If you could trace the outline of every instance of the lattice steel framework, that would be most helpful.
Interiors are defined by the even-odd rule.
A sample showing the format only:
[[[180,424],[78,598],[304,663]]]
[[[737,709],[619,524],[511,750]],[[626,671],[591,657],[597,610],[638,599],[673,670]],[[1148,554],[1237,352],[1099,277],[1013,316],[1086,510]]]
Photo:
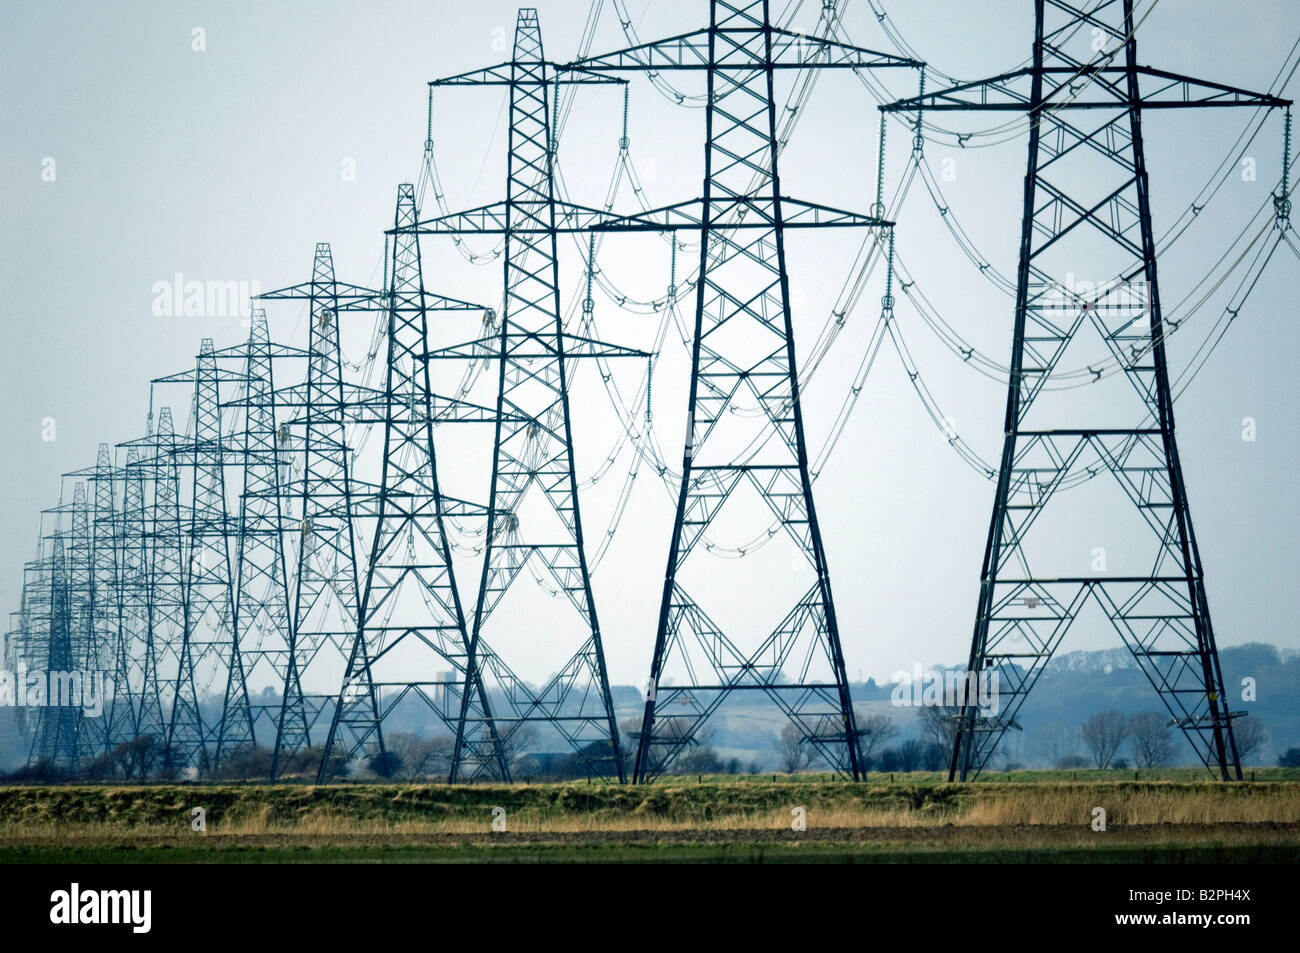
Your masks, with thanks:
[[[949,779],[979,775],[1076,617],[1093,603],[1120,636],[1203,762],[1227,779],[1241,776],[1175,435],[1142,131],[1143,113],[1154,109],[1289,105],[1282,99],[1137,65],[1133,0],[1101,0],[1087,4],[1036,0],[1032,65],[1013,72],[890,104],[886,110],[970,110],[1023,113],[1028,119],[1029,144],[1005,433],[969,662],[970,672],[995,672],[1000,686],[998,707],[961,706]],[[1079,575],[1055,532],[1050,550],[1035,527],[1063,490],[1104,472],[1112,476],[1134,508],[1117,501],[1135,532],[1148,541],[1144,573]],[[1068,409],[1048,409],[1044,391],[1065,353],[1089,329],[1098,333],[1103,346],[1088,367],[1099,381],[1111,369],[1131,386],[1117,396],[1100,387],[1072,391]],[[1088,520],[1067,529],[1086,553]],[[1079,287],[1067,280],[1070,273],[1108,278]]]
[[[176,650],[176,671],[169,710],[166,747],[170,767],[210,771],[220,714],[204,719],[201,696],[226,685],[230,667],[240,665],[233,627],[234,592],[230,545],[234,527],[228,511],[226,476],[227,452],[222,429],[220,383],[242,383],[241,375],[220,370],[212,340],[202,339],[195,370],[159,380],[163,382],[193,382],[193,439],[178,443],[171,455],[178,465],[189,471],[190,503],[181,534],[180,643]]]
[[[101,496],[95,483],[98,467],[63,474],[63,480],[73,480],[73,501],[45,511],[55,520],[54,534],[61,543],[62,561],[52,578],[52,590],[47,652],[40,654],[46,669],[44,709],[38,714],[39,727],[31,760],[46,762],[73,771],[99,753],[103,738],[102,723],[85,717],[79,707],[83,672],[98,669],[101,620],[97,600],[106,594],[97,588],[105,581],[100,578],[98,553],[111,552],[110,542],[102,537],[96,508]]]
[[[148,514],[147,510],[148,470],[142,459],[140,446],[132,443],[125,446],[125,466],[122,472],[122,507],[116,551],[119,582],[117,606],[120,616],[119,650],[115,662],[114,692],[108,714],[109,743],[128,741],[148,733],[143,717],[157,706],[157,679],[151,668],[153,661],[152,638],[148,627],[149,549],[147,542]]]
[[[40,657],[40,650],[48,633],[50,617],[51,574],[53,567],[52,559],[46,554],[46,541],[41,534],[38,538],[37,556],[24,564],[21,601],[19,610],[11,614],[11,627],[4,641],[4,669],[15,674],[15,692],[22,689],[22,681],[19,677],[20,665],[25,667],[31,660]],[[32,710],[20,705],[13,709],[17,727],[23,735],[30,735],[36,720],[28,715]]]
[[[235,553],[233,624],[234,640],[217,732],[213,769],[219,771],[223,754],[258,744],[259,732],[264,742],[276,734],[282,705],[280,700],[250,699],[248,684],[283,687],[288,666],[291,642],[284,544],[285,519],[282,507],[280,446],[289,437],[276,426],[274,358],[291,356],[283,347],[272,347],[264,309],[252,310],[248,343],[240,349],[244,370],[245,421],[239,451],[243,481]]]
[[[302,384],[276,391],[274,400],[284,415],[280,423],[282,456],[302,459],[301,479],[281,486],[290,539],[298,542],[287,551],[289,595],[288,643],[283,661],[281,703],[275,725],[271,778],[277,775],[284,755],[300,752],[323,740],[337,695],[323,686],[339,683],[357,634],[358,562],[353,516],[357,495],[363,495],[351,473],[352,457],[344,423],[356,415],[357,395],[345,396],[340,353],[338,315],[341,307],[379,298],[378,292],[337,282],[329,243],[316,244],[310,282],[261,295],[262,300],[306,300],[309,318],[306,380]],[[304,688],[304,681],[317,687],[310,691]]]
[[[785,231],[788,227],[889,225],[879,219],[795,201],[782,194],[778,165],[776,70],[791,69],[920,67],[921,63],[773,27],[767,0],[711,0],[708,29],[578,61],[571,67],[591,72],[693,70],[705,73],[707,89],[704,199],[638,217],[702,231],[688,422],[682,475],[635,768],[635,781],[650,781],[673,762],[733,691],[764,692],[787,716],[807,742],[838,772],[857,779],[860,771],[856,729],[823,547],[813,500],[799,392],[786,267]],[[802,596],[769,630],[727,634],[688,592],[678,574],[731,499],[755,494],[767,508],[767,519],[789,536],[801,556]],[[761,427],[737,412],[746,400],[760,408]],[[713,598],[746,599],[752,592],[714,592]],[[628,222],[595,224],[610,230],[643,226]]]
[[[86,609],[90,567],[89,515],[84,482],[77,481],[74,486],[72,503],[62,502],[42,513],[53,522],[52,530],[41,539],[42,552],[37,561],[41,566],[36,598],[30,608],[32,615],[26,659],[29,671],[33,661],[44,669],[45,683],[39,687],[39,701],[32,721],[32,744],[28,763],[42,763],[65,769],[76,769],[80,760],[81,709],[71,705],[52,705],[48,690],[56,684],[52,673],[75,671],[86,642]]]
[[[146,445],[152,453],[145,461],[153,495],[148,502],[148,519],[139,523],[148,555],[149,571],[146,592],[147,652],[138,702],[142,733],[153,730],[164,746],[168,736],[170,717],[180,676],[180,649],[185,633],[183,541],[187,508],[182,506],[178,441],[171,406],[162,406],[159,412],[157,430],[146,437]]]
[[[100,443],[97,450],[96,465],[85,473],[93,492],[90,526],[91,545],[88,604],[86,612],[87,643],[82,678],[93,672],[96,679],[105,676],[115,685],[126,680],[128,643],[120,566],[121,535],[123,524],[118,511],[118,488],[122,475],[114,465],[113,452],[108,443]],[[122,726],[114,724],[114,714],[129,727],[129,718],[123,718],[126,706],[117,706],[115,692],[112,698],[105,698],[100,716],[83,717],[79,743],[81,760],[85,761],[106,753],[112,748]]]
[[[559,74],[545,58],[536,9],[519,11],[511,62],[434,82],[430,86],[507,86],[510,120],[505,202],[421,223],[420,232],[443,234],[498,232],[504,235],[504,308],[496,336],[432,352],[431,359],[497,359],[499,383],[491,492],[483,562],[470,639],[467,688],[462,695],[452,778],[492,775],[509,780],[509,767],[498,748],[514,747],[528,724],[541,723],[559,733],[591,775],[624,780],[624,767],[586,556],[574,468],[567,362],[579,356],[616,356],[640,353],[565,334],[559,296],[558,228],[549,95],[557,83],[617,82],[602,77]],[[544,636],[557,652],[557,672],[538,688],[516,676],[490,633],[489,618],[531,562],[563,593],[579,619],[573,629]],[[494,718],[482,711],[480,699],[492,698],[500,709]]]
[[[361,400],[357,422],[382,424],[385,434],[380,480],[366,505],[354,511],[354,520],[369,531],[370,547],[358,603],[356,636],[351,645],[342,689],[336,700],[319,777],[328,778],[337,763],[364,755],[385,756],[382,724],[402,702],[412,701],[435,716],[451,733],[458,721],[451,709],[465,682],[467,647],[465,618],[450,556],[444,519],[482,515],[482,507],[444,495],[439,488],[433,437],[434,420],[491,421],[491,410],[457,401],[444,401],[431,391],[426,355],[429,311],[480,310],[482,306],[426,292],[418,238],[414,231],[417,215],[413,185],[399,185],[394,224],[389,285],[382,298],[387,315],[387,371],[385,388],[375,398]],[[486,724],[492,725],[485,695],[477,695]]]

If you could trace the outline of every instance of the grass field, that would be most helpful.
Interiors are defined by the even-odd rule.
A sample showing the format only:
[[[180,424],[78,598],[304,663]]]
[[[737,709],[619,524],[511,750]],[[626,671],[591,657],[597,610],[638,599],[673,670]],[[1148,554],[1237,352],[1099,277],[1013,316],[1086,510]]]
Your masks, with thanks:
[[[197,862],[388,861],[479,862],[618,861],[1057,862],[1294,862],[1300,859],[1300,783],[1295,771],[1259,770],[1254,781],[1222,785],[1197,772],[1160,771],[1161,780],[1117,778],[1115,772],[1019,772],[970,784],[948,784],[932,774],[876,775],[859,785],[816,776],[666,779],[649,786],[573,783],[503,786],[382,784],[286,785],[0,786],[0,862]],[[192,809],[205,810],[206,832],[192,831]],[[1092,829],[1096,807],[1105,809],[1106,831]]]

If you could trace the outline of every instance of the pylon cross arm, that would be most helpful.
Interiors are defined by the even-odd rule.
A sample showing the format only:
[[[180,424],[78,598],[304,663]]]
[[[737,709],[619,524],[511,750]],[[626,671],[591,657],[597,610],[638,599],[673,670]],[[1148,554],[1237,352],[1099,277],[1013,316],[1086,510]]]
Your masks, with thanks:
[[[521,75],[513,69],[514,63],[509,62],[452,76],[429,81],[428,87],[471,86],[548,86],[558,82],[562,84],[626,84],[626,80],[587,71],[577,67],[544,61],[521,64],[528,71]]]
[[[770,61],[762,41],[763,29],[756,27],[720,28],[716,32],[719,42],[710,54],[710,30],[705,29],[638,45],[609,53],[570,62],[559,69],[597,73],[608,71],[643,71],[727,69],[744,69],[769,65],[776,69],[833,68],[881,68],[888,67],[919,68],[924,65],[921,61],[879,52],[823,38],[776,28],[769,29],[772,39]]]
[[[1132,102],[1125,87],[1117,83],[1129,74],[1127,67],[1074,68],[1062,66],[1037,69],[1031,67],[893,102],[879,107],[886,112],[943,111],[1025,111],[1034,108],[1027,86],[1037,72],[1047,81],[1067,77],[1071,79],[1044,90],[1041,109],[1111,109],[1138,106],[1144,109],[1218,106],[1289,107],[1292,101],[1275,96],[1199,79],[1155,68],[1138,66],[1131,71],[1138,76],[1157,81],[1156,87]],[[1075,89],[1079,83],[1088,83],[1088,91],[1103,94],[1075,96]]]

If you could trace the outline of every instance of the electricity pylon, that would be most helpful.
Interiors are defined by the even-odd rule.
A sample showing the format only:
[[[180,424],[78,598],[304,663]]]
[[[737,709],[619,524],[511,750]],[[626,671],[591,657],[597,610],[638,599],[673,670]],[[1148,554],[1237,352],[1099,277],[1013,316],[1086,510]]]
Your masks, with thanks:
[[[1162,318],[1142,126],[1143,114],[1155,109],[1288,106],[1285,100],[1137,64],[1133,0],[1086,4],[1036,0],[1032,64],[1014,72],[897,102],[883,108],[902,112],[967,110],[1025,114],[1029,139],[1005,433],[969,662],[969,673],[997,675],[997,708],[966,698],[958,717],[949,779],[980,773],[1067,631],[1084,610],[1097,606],[1127,647],[1202,761],[1227,780],[1241,775],[1177,446],[1166,354],[1167,323]],[[1033,533],[1045,513],[1063,513],[1056,494],[1104,472],[1116,478],[1120,492],[1106,515],[1123,517],[1149,543],[1128,553],[1126,571],[1105,571],[1106,552],[1090,538],[1104,510]],[[1068,349],[1100,380],[1109,374],[1130,384],[1118,395],[1097,384],[1070,391],[1067,405],[1052,407],[1050,380]],[[1079,554],[1092,552],[1092,575],[1078,573]],[[1067,535],[1077,548],[1073,561],[1062,543]],[[1069,279],[1095,269],[1086,285]]]
[[[162,406],[159,412],[157,429],[146,436],[144,445],[151,453],[144,460],[152,493],[146,503],[148,516],[140,521],[148,565],[145,598],[146,650],[139,699],[141,733],[156,736],[168,761],[175,761],[166,750],[170,713],[175,700],[176,688],[180,676],[179,657],[185,630],[183,593],[184,587],[183,540],[186,514],[180,500],[179,448],[171,406]]]
[[[23,584],[20,608],[11,615],[11,628],[4,639],[3,670],[14,673],[15,703],[22,700],[17,694],[26,688],[19,677],[20,665],[26,666],[30,661],[39,657],[39,646],[43,645],[47,634],[50,617],[49,601],[52,560],[45,553],[45,540],[42,532],[39,538],[36,558],[25,562],[23,572]],[[34,710],[18,703],[14,709],[15,723],[21,735],[28,736],[35,723]]]
[[[291,601],[290,647],[272,771],[274,778],[283,756],[309,748],[325,729],[334,729],[333,760],[320,764],[319,776],[330,777],[338,763],[363,752],[382,753],[382,722],[404,699],[431,699],[450,734],[447,701],[463,681],[463,650],[429,656],[427,651],[438,639],[421,630],[441,614],[408,602],[426,582],[439,589],[435,565],[441,529],[429,508],[420,508],[419,487],[436,487],[430,427],[445,422],[490,422],[491,410],[426,392],[414,375],[422,369],[410,357],[423,351],[429,311],[477,310],[480,306],[414,290],[422,284],[413,244],[402,247],[403,295],[397,314],[390,293],[337,280],[329,244],[318,243],[310,281],[260,295],[260,300],[306,300],[311,317],[307,380],[275,392],[282,436],[288,435],[288,456],[302,460],[302,480],[281,488],[299,541],[289,554]],[[352,312],[380,312],[392,342],[383,389],[344,382],[339,341],[341,319]],[[390,466],[381,470],[379,484],[357,477],[347,426],[383,426]],[[375,699],[379,717],[334,718],[342,694],[337,688],[348,675],[347,699]],[[364,564],[356,559],[364,529],[377,530],[381,523],[388,543],[373,575],[370,548]],[[367,663],[366,642],[406,643],[405,656],[380,667]],[[384,612],[361,631],[358,610],[361,581],[373,581],[371,597]],[[435,550],[429,563],[393,548],[404,528],[412,544],[416,533]],[[482,511],[471,504],[440,494],[435,507],[461,515]],[[413,202],[413,191],[406,185],[399,192],[399,213]],[[408,601],[394,622],[394,610],[405,587]],[[437,664],[438,674],[430,680],[430,664]]]
[[[65,543],[65,531],[56,531],[52,544],[49,565],[48,600],[45,607],[48,617],[43,626],[46,637],[44,646],[36,643],[34,659],[45,668],[46,686],[55,685],[54,673],[70,672],[75,668],[76,646],[75,635],[77,608],[74,604],[75,595],[71,581],[73,560]],[[43,707],[38,708],[30,758],[31,763],[47,763],[67,769],[75,769],[78,764],[79,753],[78,738],[82,711],[70,705],[54,703],[54,699],[45,696]]]
[[[42,597],[35,610],[41,614],[28,645],[27,663],[43,676],[36,680],[38,696],[35,702],[28,690],[28,701],[37,705],[29,763],[44,763],[66,770],[76,770],[92,753],[78,690],[94,645],[93,580],[93,514],[84,479],[77,479],[94,470],[64,474],[63,479],[74,479],[72,502],[65,502],[61,489],[59,504],[42,512],[42,554],[48,545],[49,557],[39,557],[37,561],[45,564],[41,578]],[[49,534],[44,531],[46,516],[52,524]]]
[[[290,652],[289,609],[284,544],[281,444],[288,444],[288,434],[277,427],[274,368],[277,358],[301,356],[301,352],[271,343],[265,310],[255,307],[251,315],[247,344],[222,352],[222,356],[236,357],[244,364],[244,426],[239,449],[243,479],[235,554],[233,624],[234,641],[217,736],[213,768],[219,770],[223,754],[258,744],[258,735],[265,742],[275,735],[281,707],[279,697],[272,701],[250,698],[249,685],[282,689]]]
[[[148,566],[147,505],[148,469],[141,456],[141,447],[133,442],[125,446],[125,466],[122,472],[122,506],[117,554],[119,573],[118,605],[121,616],[120,658],[115,661],[116,676],[109,714],[109,736],[115,742],[129,741],[145,734],[143,716],[157,704],[157,680],[149,674],[153,659],[151,636],[147,626],[148,590],[149,585]],[[153,696],[147,703],[144,698],[146,690]]]
[[[101,652],[106,648],[107,601],[112,597],[112,573],[103,574],[104,556],[112,559],[112,528],[111,461],[107,461],[107,445],[100,445],[97,466],[63,474],[64,480],[75,480],[73,502],[49,512],[71,514],[71,533],[65,539],[62,579],[66,592],[66,646],[61,632],[51,651],[50,666],[58,659],[59,667],[50,668],[48,704],[66,709],[48,716],[51,723],[66,723],[73,748],[64,751],[60,740],[58,755],[50,759],[74,770],[102,752],[105,738],[103,721],[85,716],[72,708],[81,704],[80,689],[88,672],[102,672]],[[108,494],[99,487],[100,465],[107,464]],[[51,639],[56,629],[51,625]]]
[[[154,381],[192,383],[193,437],[174,448],[172,458],[189,472],[190,503],[181,535],[182,555],[180,619],[182,626],[168,721],[166,747],[171,767],[190,767],[206,772],[212,768],[211,757],[216,725],[210,717],[205,724],[201,694],[226,685],[229,666],[240,664],[232,627],[234,598],[230,543],[233,525],[228,512],[225,471],[229,456],[222,428],[220,386],[222,382],[242,383],[241,375],[219,369],[212,339],[204,338],[194,369]]]
[[[127,685],[129,640],[121,563],[124,521],[117,508],[118,484],[123,482],[123,473],[114,466],[113,451],[106,442],[98,445],[96,464],[87,474],[94,497],[90,532],[92,543],[88,623],[88,643],[82,679],[92,674],[108,692],[110,686]],[[80,745],[82,758],[88,760],[110,751],[116,743],[127,739],[131,724],[129,705],[119,703],[115,691],[113,698],[102,697],[102,710],[97,717],[84,717]]]
[[[696,740],[700,729],[733,691],[764,692],[796,726],[801,737],[837,771],[857,779],[860,771],[857,735],[825,556],[812,495],[793,336],[785,242],[787,228],[889,226],[884,220],[792,200],[780,192],[775,79],[778,70],[920,68],[919,62],[773,27],[767,0],[711,0],[708,29],[570,63],[584,72],[688,70],[704,72],[707,86],[704,198],[636,217],[701,232],[690,395],[681,480],[635,769],[637,782],[650,781]],[[797,548],[801,596],[772,627],[729,635],[686,590],[681,571],[733,497],[758,497],[767,516],[757,528],[765,538],[782,531]],[[715,583],[709,595],[725,606],[728,601],[753,604],[753,587],[721,592]],[[630,220],[597,224],[605,231],[644,227]],[[757,405],[757,414],[743,415],[744,400]]]
[[[590,774],[624,780],[624,767],[585,550],[573,460],[567,362],[577,357],[637,355],[641,353],[574,337],[564,332],[560,302],[553,140],[549,97],[556,83],[622,82],[573,72],[561,75],[545,57],[536,9],[519,10],[511,62],[432,82],[429,86],[505,86],[511,113],[505,202],[419,223],[419,233],[446,234],[501,233],[504,237],[504,307],[496,337],[430,352],[429,359],[496,359],[499,379],[491,491],[481,576],[469,642],[469,679],[462,697],[452,779],[492,774],[508,780],[509,772],[494,731],[499,728],[506,748],[518,748],[531,724],[542,724],[560,735]],[[544,637],[555,653],[556,671],[538,688],[516,677],[488,625],[494,611],[527,569],[550,579],[578,615],[576,623],[547,632]],[[495,719],[481,709],[488,696],[504,705]]]
[[[398,188],[391,257],[390,282],[381,297],[387,321],[386,383],[382,391],[372,396],[359,395],[356,422],[383,425],[384,445],[379,481],[353,519],[369,531],[370,546],[358,599],[357,625],[340,691],[336,699],[319,777],[326,780],[337,763],[363,756],[386,757],[382,725],[401,703],[410,702],[435,716],[450,733],[457,723],[448,701],[459,697],[465,682],[467,646],[465,617],[456,583],[445,526],[446,518],[482,515],[482,507],[443,494],[439,486],[433,436],[434,422],[453,421],[486,422],[493,419],[492,410],[434,395],[424,357],[428,349],[428,314],[433,311],[480,311],[482,306],[426,292],[418,238],[413,229],[418,217],[412,184],[401,184]],[[479,693],[485,719],[491,724],[485,697]]]
[[[358,565],[353,513],[366,492],[352,474],[352,455],[345,424],[356,417],[357,395],[345,391],[339,341],[339,310],[378,298],[380,293],[337,281],[329,243],[316,244],[310,281],[261,295],[261,300],[306,300],[309,316],[306,380],[301,384],[276,391],[275,402],[285,412],[281,422],[287,458],[301,460],[302,476],[295,484],[281,486],[286,511],[293,514],[288,536],[298,542],[286,553],[289,591],[288,649],[283,664],[281,702],[275,725],[271,779],[278,775],[284,756],[296,754],[321,741],[338,692],[325,687],[340,684],[357,632]]]

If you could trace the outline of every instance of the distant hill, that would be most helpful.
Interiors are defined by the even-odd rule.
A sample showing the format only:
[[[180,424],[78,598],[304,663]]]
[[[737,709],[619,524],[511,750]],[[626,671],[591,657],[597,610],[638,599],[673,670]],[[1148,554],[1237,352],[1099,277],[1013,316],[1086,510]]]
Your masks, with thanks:
[[[1085,753],[1076,733],[1080,724],[1096,712],[1115,709],[1132,714],[1164,710],[1160,700],[1126,648],[1063,653],[1050,662],[1018,718],[1022,730],[1008,732],[993,765],[997,768],[1008,763],[1028,767],[1046,767],[1061,754]],[[1268,733],[1265,741],[1246,764],[1276,765],[1279,753],[1300,743],[1300,651],[1279,649],[1270,644],[1252,643],[1219,650],[1229,707],[1235,712],[1248,712]],[[704,743],[741,770],[775,771],[777,738],[787,720],[765,697],[739,692],[706,724]],[[917,709],[892,705],[892,686],[870,680],[850,686],[858,715],[882,714],[894,720],[900,732],[889,744],[897,745],[922,735]],[[26,761],[29,741],[17,733],[13,709],[0,707],[0,770],[12,769]],[[636,687],[621,685],[611,687],[618,720],[625,732],[639,726],[644,700]],[[431,735],[440,730],[430,723],[427,707],[399,705],[389,730]],[[536,741],[542,750],[564,750],[563,742],[540,735]],[[1195,763],[1191,748],[1183,743],[1174,763]],[[1254,679],[1255,701],[1242,700],[1243,679]],[[219,716],[219,705],[204,704],[205,719]]]
[[[1086,752],[1076,733],[1080,724],[1096,712],[1114,709],[1130,714],[1152,711],[1165,712],[1162,702],[1128,650],[1122,646],[1114,649],[1062,653],[1048,664],[1020,714],[1021,730],[1006,733],[994,765],[1009,763],[1030,767],[1046,767],[1063,754]],[[1258,642],[1220,649],[1220,661],[1231,711],[1247,713],[1265,727],[1266,741],[1245,762],[1256,765],[1276,765],[1279,753],[1300,744],[1300,709],[1293,703],[1300,698],[1300,652]],[[709,724],[713,734],[709,741],[723,757],[761,764],[763,770],[772,770],[775,760],[775,740],[786,721],[773,705],[753,696],[730,702]],[[859,715],[882,714],[894,719],[900,734],[890,743],[895,745],[922,734],[917,709],[894,706],[891,701],[892,686],[869,681],[853,685],[851,693]],[[1191,747],[1183,743],[1174,763],[1196,763]],[[1255,701],[1242,700],[1244,678],[1255,679]],[[619,705],[619,720],[639,716],[641,707]],[[620,701],[628,696],[617,692]]]

